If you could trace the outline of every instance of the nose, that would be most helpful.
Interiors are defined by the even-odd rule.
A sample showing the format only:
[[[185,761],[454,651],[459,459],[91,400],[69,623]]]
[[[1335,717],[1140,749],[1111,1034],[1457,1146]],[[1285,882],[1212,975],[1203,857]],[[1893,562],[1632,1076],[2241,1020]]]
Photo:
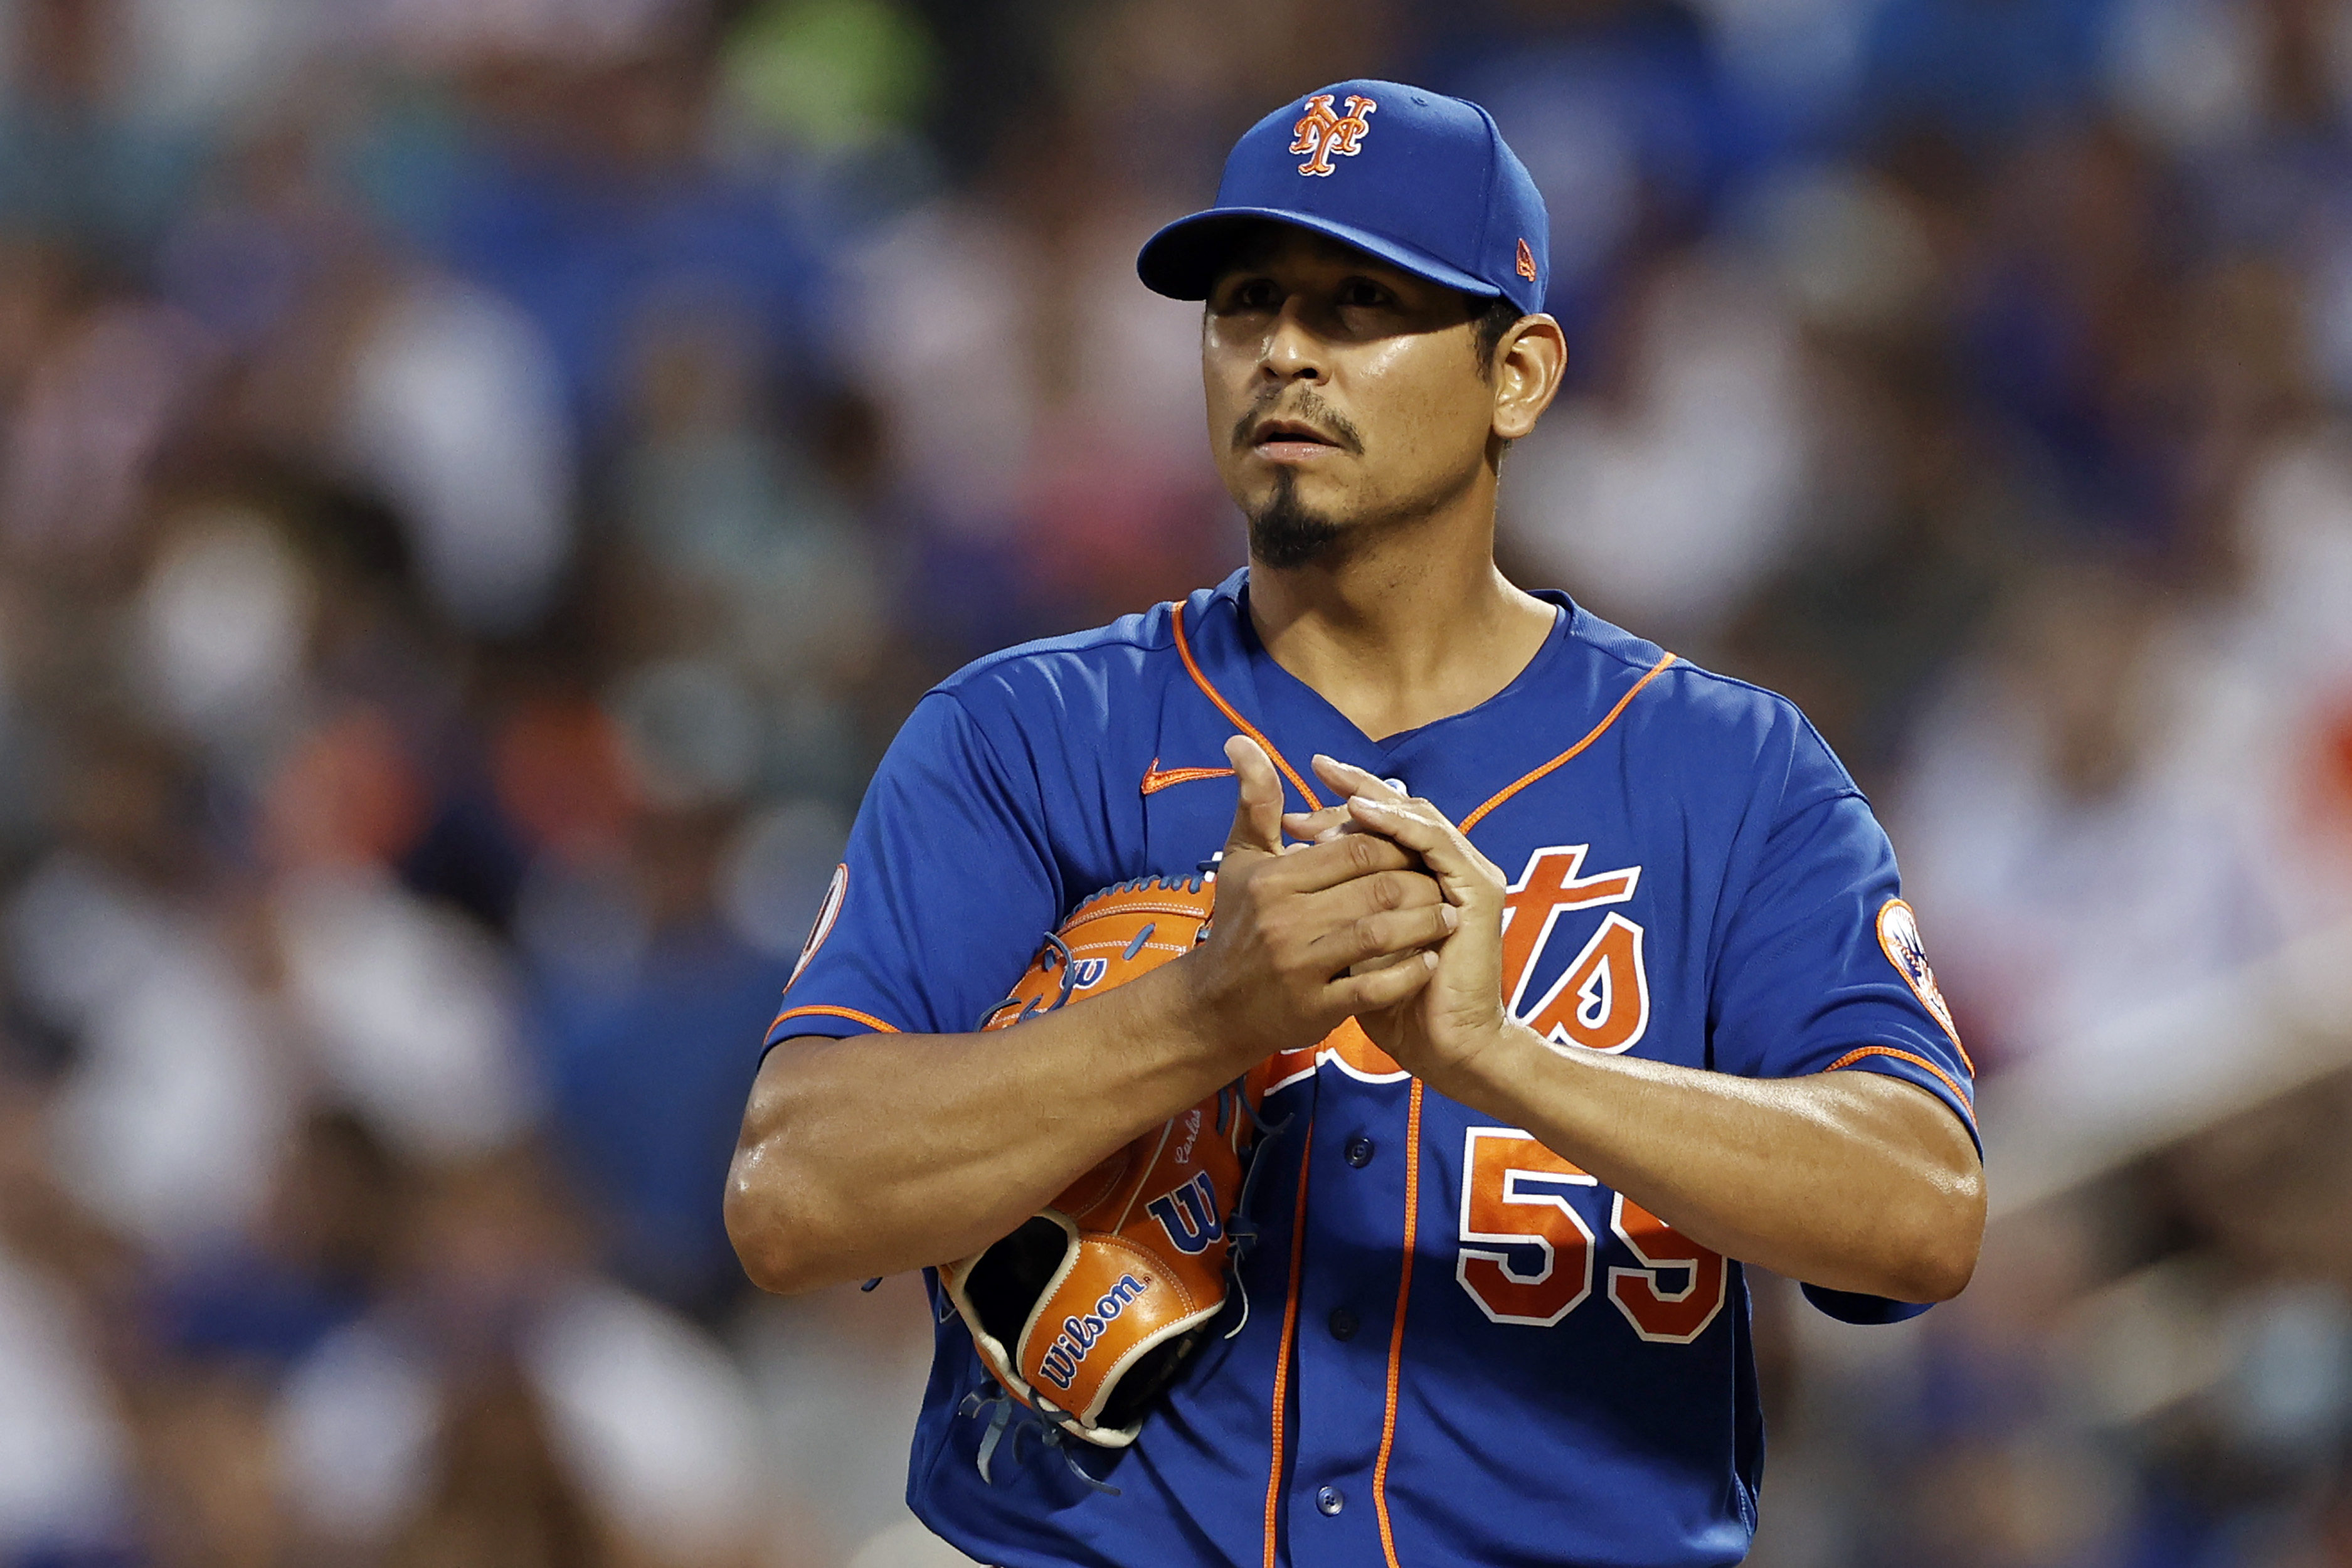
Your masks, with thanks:
[[[1321,340],[1309,330],[1305,320],[1306,300],[1296,292],[1285,303],[1270,327],[1259,364],[1262,376],[1278,383],[1299,381],[1320,383],[1326,379],[1327,365]]]

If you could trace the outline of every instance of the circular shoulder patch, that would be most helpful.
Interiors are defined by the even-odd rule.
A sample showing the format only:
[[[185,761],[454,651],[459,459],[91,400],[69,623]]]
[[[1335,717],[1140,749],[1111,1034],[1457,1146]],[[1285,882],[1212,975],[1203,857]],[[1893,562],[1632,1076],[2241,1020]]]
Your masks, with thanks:
[[[838,918],[845,897],[849,871],[844,863],[837,866],[830,880],[818,912],[786,984],[786,989],[798,979],[825,941]]]
[[[1960,1043],[1953,1016],[1928,963],[1914,910],[1900,898],[1889,900],[1882,908],[1876,919],[1877,938],[1884,952],[1924,1006],[1933,1015],[1957,1047]]]

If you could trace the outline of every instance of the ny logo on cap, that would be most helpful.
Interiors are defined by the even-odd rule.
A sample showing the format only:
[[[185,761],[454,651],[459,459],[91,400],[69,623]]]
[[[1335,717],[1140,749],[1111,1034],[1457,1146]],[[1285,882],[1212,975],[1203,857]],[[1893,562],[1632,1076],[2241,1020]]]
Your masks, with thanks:
[[[1312,94],[1306,101],[1306,111],[1295,127],[1295,139],[1287,151],[1310,155],[1308,161],[1297,166],[1301,175],[1328,176],[1334,172],[1328,159],[1337,155],[1355,155],[1359,151],[1359,139],[1369,132],[1368,117],[1377,110],[1376,100],[1356,94],[1348,98],[1348,112],[1344,117],[1333,113],[1333,94]]]

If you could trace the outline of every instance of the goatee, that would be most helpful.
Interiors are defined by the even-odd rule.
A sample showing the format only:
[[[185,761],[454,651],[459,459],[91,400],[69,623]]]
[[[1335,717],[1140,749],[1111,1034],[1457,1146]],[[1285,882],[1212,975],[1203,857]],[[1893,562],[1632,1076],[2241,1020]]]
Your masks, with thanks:
[[[1268,568],[1287,569],[1306,565],[1327,554],[1340,538],[1341,529],[1326,516],[1309,510],[1298,499],[1296,475],[1286,469],[1276,472],[1273,495],[1263,508],[1248,518],[1251,555]]]

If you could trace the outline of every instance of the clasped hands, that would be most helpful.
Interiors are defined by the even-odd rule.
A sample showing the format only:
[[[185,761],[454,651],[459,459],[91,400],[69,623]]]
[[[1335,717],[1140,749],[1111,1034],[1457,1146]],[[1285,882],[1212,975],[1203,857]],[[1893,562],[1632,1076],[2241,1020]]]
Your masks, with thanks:
[[[1224,748],[1239,782],[1239,803],[1219,870],[1212,939],[1192,961],[1194,997],[1219,1042],[1245,1060],[1313,1045],[1351,1015],[1381,1047],[1418,1078],[1444,1092],[1511,1028],[1500,994],[1501,933],[1507,879],[1442,812],[1361,769],[1320,754],[1313,759],[1314,773],[1341,798],[1315,812],[1284,813],[1283,783],[1263,746],[1237,735]]]

